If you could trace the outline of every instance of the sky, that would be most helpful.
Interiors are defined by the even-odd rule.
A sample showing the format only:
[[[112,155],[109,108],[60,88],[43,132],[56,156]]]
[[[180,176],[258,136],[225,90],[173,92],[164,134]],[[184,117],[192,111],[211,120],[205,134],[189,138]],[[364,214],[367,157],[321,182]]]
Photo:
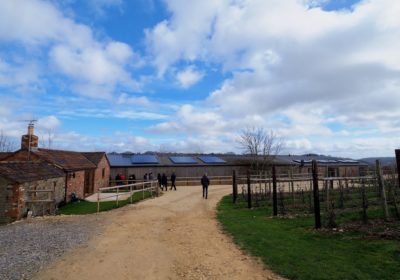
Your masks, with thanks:
[[[36,119],[35,134],[40,137],[40,147],[84,151],[180,152],[212,153],[241,152],[237,140],[242,130],[251,127],[261,127],[278,135],[284,142],[283,154],[313,153],[354,158],[373,156],[393,156],[400,143],[400,0],[196,0],[192,1],[182,0],[0,0],[0,131],[19,147],[20,137],[27,132],[27,120]]]

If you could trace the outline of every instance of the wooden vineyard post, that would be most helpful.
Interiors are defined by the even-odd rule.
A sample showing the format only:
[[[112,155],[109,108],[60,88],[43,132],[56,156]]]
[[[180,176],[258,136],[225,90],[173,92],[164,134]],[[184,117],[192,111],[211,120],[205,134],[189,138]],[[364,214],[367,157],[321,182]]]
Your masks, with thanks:
[[[339,189],[340,193],[339,202],[339,208],[343,209],[344,207],[344,194],[343,185],[341,181],[339,179]]]
[[[387,200],[386,195],[384,183],[381,170],[380,161],[378,160],[376,160],[376,173],[381,196],[383,210],[384,212],[385,220],[388,220],[389,216],[388,208],[387,204]]]
[[[312,166],[313,186],[314,206],[315,224],[315,228],[317,229],[321,228],[320,206],[319,197],[318,177],[318,168],[316,160],[313,160],[312,162]]]
[[[293,166],[291,166],[290,169],[290,183],[292,198],[293,208],[295,205],[295,195],[294,188],[293,173]]]
[[[250,173],[248,169],[247,174],[247,187],[248,203],[248,207],[249,209],[252,208],[251,193],[251,186]]]
[[[366,190],[365,183],[364,179],[361,180],[362,194],[362,209],[363,207],[362,217],[363,223],[366,224],[368,223],[368,218],[367,214],[368,202],[366,194]]]
[[[396,159],[397,172],[398,182],[398,186],[400,189],[400,149],[396,149],[395,151]]]
[[[235,170],[233,170],[232,179],[232,187],[233,203],[236,203],[237,199],[237,189],[236,178],[236,174]]]
[[[273,189],[273,216],[277,216],[278,212],[277,203],[277,183],[276,172],[276,168],[274,164],[272,167],[272,171]]]

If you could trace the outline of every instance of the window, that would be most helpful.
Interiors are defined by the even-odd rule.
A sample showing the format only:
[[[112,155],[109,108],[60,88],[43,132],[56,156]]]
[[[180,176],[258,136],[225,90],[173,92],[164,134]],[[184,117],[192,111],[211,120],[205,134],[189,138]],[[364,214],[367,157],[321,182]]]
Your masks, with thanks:
[[[102,171],[102,177],[104,180],[105,176],[105,168],[103,168]]]

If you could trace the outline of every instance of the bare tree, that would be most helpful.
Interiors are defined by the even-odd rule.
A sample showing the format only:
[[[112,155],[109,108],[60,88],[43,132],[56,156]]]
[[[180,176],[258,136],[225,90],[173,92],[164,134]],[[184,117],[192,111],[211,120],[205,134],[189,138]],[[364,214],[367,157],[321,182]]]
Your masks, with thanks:
[[[15,146],[14,142],[13,142],[5,135],[4,135],[3,131],[0,131],[0,152],[13,152],[11,151],[15,150]]]
[[[53,146],[53,142],[55,137],[55,133],[53,129],[47,129],[45,134],[41,134],[40,141],[40,146],[44,148],[51,149]]]
[[[268,131],[264,128],[260,127],[247,127],[241,131],[239,136],[238,143],[244,154],[247,154],[251,156],[252,167],[255,172],[259,173],[265,170],[272,162],[276,156],[281,150],[283,145],[282,139],[276,135],[273,131]]]

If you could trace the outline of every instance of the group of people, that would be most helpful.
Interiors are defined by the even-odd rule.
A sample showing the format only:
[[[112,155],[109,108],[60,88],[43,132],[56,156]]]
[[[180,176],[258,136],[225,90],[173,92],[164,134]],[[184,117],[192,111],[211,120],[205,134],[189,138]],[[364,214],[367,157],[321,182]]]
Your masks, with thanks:
[[[208,186],[210,185],[210,181],[207,175],[207,173],[206,173],[202,176],[201,180],[201,184],[203,189],[203,197],[204,199],[208,199]],[[157,178],[158,184],[161,189],[167,191],[168,189],[168,178],[164,172],[162,175],[158,172]],[[116,184],[119,185],[123,185],[126,179],[125,175],[118,173],[115,178]],[[174,189],[176,192],[176,174],[173,172],[170,177],[171,184],[170,189],[170,190]],[[151,181],[153,180],[153,175],[150,171],[150,173],[145,173],[144,177],[143,178],[144,182]],[[131,174],[128,178],[128,184],[132,184],[136,183],[136,179],[135,174]]]
[[[164,172],[162,175],[159,173],[158,172],[157,179],[158,183],[161,190],[164,190],[164,187],[166,192],[168,189],[168,179]],[[173,171],[170,178],[171,184],[170,190],[174,189],[176,192],[176,175]]]
[[[116,185],[123,185],[127,183],[130,184],[135,184],[136,182],[136,178],[135,174],[133,174],[129,175],[128,180],[126,180],[126,176],[123,174],[118,173],[115,178]],[[111,179],[111,176],[110,177]]]

